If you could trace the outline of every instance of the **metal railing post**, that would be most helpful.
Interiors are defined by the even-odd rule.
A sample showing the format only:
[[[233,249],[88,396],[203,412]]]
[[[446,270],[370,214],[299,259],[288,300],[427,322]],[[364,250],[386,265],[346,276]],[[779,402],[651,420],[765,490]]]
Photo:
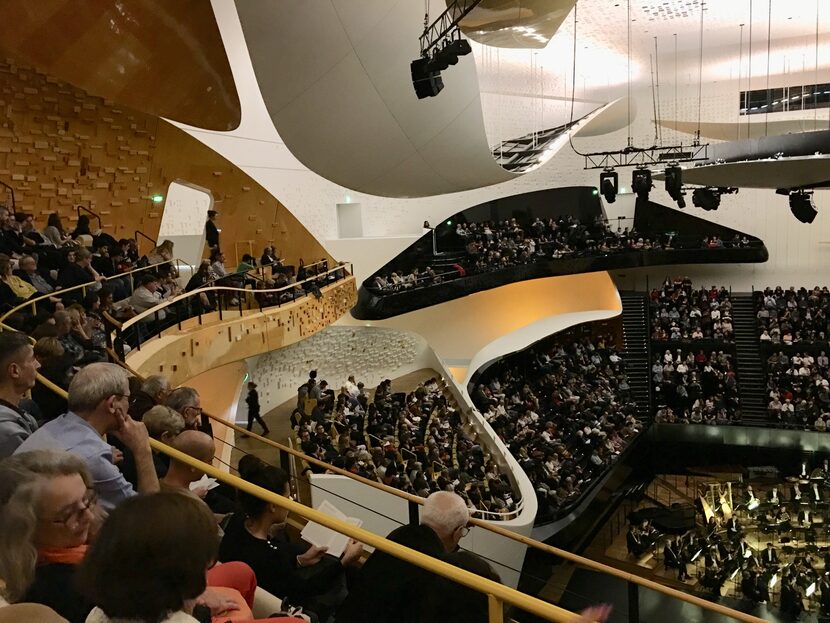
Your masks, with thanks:
[[[282,450],[279,454],[280,467],[287,473],[289,474],[291,473],[290,464],[291,456],[286,452],[282,452]]]
[[[628,585],[628,619],[629,623],[639,623],[639,586],[629,580]]]
[[[409,519],[409,523],[411,526],[415,526],[419,525],[420,521],[419,514],[419,509],[420,505],[415,501],[409,500],[408,503]]]

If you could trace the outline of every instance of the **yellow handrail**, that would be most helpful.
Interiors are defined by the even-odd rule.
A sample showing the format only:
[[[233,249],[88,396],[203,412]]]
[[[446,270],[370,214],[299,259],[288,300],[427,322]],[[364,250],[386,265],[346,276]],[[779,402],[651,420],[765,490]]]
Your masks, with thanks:
[[[69,292],[80,290],[84,290],[96,283],[94,280],[89,282],[67,288],[57,289],[50,293],[39,296],[33,299],[30,299],[7,312],[0,317],[0,325],[5,326],[5,320],[10,316],[31,305],[35,314],[36,312],[36,303],[52,297],[60,297]],[[104,281],[112,280],[127,276],[137,272],[151,270],[156,267],[175,262],[180,262],[193,268],[191,265],[183,260],[176,258],[132,270],[105,278]]]
[[[490,623],[503,623],[503,603],[508,604],[547,620],[559,623],[576,621],[580,618],[577,614],[454,566],[365,530],[339,520],[319,511],[269,491],[193,458],[152,438],[150,442],[153,448],[180,462],[190,466],[225,484],[294,513],[308,520],[320,524],[369,546],[486,595],[490,601]]]
[[[194,296],[198,296],[203,293],[212,292],[233,292],[259,294],[267,294],[290,291],[305,283],[316,281],[328,274],[340,271],[348,272],[345,263],[341,263],[336,266],[324,272],[280,288],[253,290],[229,286],[212,286],[196,289],[190,292],[186,292],[165,301],[161,301],[160,304],[143,312],[124,322],[122,326],[122,330],[128,328],[140,321],[155,315],[155,313],[179,302]]]

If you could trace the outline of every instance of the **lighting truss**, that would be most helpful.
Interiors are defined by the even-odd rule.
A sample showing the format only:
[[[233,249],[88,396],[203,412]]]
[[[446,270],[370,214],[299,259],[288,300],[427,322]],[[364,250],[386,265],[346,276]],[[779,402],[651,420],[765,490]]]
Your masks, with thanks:
[[[421,56],[424,57],[428,56],[431,49],[437,45],[458,26],[459,22],[479,4],[483,0],[454,0],[440,16],[431,24],[425,27],[423,34],[419,37]]]
[[[708,144],[695,144],[660,147],[639,148],[631,147],[616,151],[597,152],[585,154],[585,170],[634,166],[639,167],[666,166],[672,163],[700,161],[708,160]]]

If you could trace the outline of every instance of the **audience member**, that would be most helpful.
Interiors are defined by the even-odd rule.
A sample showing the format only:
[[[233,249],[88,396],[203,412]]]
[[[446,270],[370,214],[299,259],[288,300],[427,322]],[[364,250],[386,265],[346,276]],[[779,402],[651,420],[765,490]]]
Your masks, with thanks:
[[[163,405],[171,390],[168,379],[162,375],[150,375],[143,380],[140,390],[132,394],[130,403],[129,412],[132,418],[138,421],[142,421],[143,415],[154,406],[159,405]]]
[[[25,334],[3,330],[0,334],[0,459],[11,455],[37,428],[37,422],[34,417],[20,407],[20,402],[26,393],[34,387],[37,372],[40,367],[29,339]]]
[[[728,290],[723,287],[702,288],[698,290],[693,289],[691,279],[677,277],[672,280],[667,278],[660,289],[653,289],[650,294],[652,332],[652,341],[682,341],[706,339],[720,341],[733,341],[733,325],[731,315],[732,306]]]
[[[424,605],[425,589],[431,580],[431,573],[380,551],[376,550],[370,556],[358,573],[346,599],[338,611],[336,619],[338,623],[364,622],[367,612],[375,613],[374,623],[393,623],[420,622]],[[429,495],[421,509],[419,526],[405,525],[394,530],[386,537],[390,540],[437,558],[454,551],[463,537],[469,532],[470,513],[463,499],[452,492],[440,491]]]
[[[135,494],[133,486],[127,481],[114,464],[112,447],[103,440],[104,435],[113,434],[131,451],[136,463],[138,491],[144,493],[158,490],[158,482],[145,426],[128,416],[129,387],[126,370],[114,364],[93,363],[77,372],[70,383],[68,400],[69,412],[45,424],[31,435],[17,448],[16,453],[45,449],[70,451],[84,460],[92,477],[92,485],[104,509],[109,511],[125,499]]]

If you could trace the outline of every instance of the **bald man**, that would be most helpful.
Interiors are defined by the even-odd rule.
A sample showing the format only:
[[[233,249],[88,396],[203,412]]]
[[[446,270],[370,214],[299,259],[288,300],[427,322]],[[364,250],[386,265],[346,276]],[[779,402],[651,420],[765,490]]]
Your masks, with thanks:
[[[366,612],[374,612],[373,623],[406,623],[419,621],[423,590],[432,575],[428,572],[392,556],[376,550],[368,559],[357,575],[348,596],[338,611],[336,619],[338,623],[354,623],[366,621]],[[459,541],[468,533],[470,513],[463,499],[454,493],[441,490],[430,495],[422,506],[419,526],[404,525],[387,535],[388,539],[423,553],[438,558],[457,549]]]
[[[171,446],[175,449],[204,463],[212,464],[214,456],[215,447],[212,437],[200,431],[192,430],[184,430],[172,440]],[[190,491],[190,484],[200,479],[205,473],[201,470],[174,459],[171,459],[169,468],[164,478],[160,480],[161,490],[176,490]],[[200,492],[202,498],[206,492]]]

